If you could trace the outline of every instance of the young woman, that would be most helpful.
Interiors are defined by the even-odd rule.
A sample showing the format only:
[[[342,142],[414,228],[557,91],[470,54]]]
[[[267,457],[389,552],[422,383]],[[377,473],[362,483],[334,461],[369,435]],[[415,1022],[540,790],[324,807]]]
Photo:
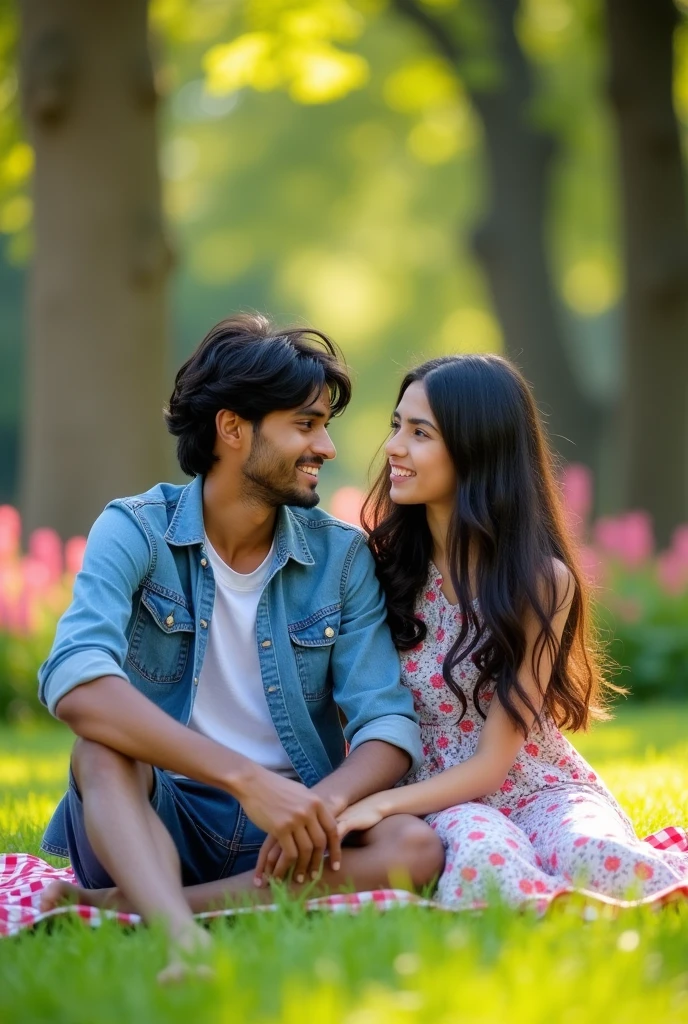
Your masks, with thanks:
[[[442,902],[462,906],[483,905],[495,891],[512,906],[534,898],[544,905],[559,894],[579,888],[614,900],[659,898],[688,885],[688,854],[659,851],[637,838],[630,821],[610,792],[559,730],[583,730],[592,718],[604,717],[604,683],[589,623],[588,594],[564,525],[549,452],[530,391],[519,372],[502,357],[473,355],[430,360],[403,380],[386,451],[388,463],[364,506],[363,519],[388,601],[390,625],[402,659],[402,681],[411,690],[421,722],[425,762],[401,787],[374,795],[351,806],[339,819],[341,834],[370,827],[389,815],[404,812],[426,817],[445,843],[446,864],[437,895]]]

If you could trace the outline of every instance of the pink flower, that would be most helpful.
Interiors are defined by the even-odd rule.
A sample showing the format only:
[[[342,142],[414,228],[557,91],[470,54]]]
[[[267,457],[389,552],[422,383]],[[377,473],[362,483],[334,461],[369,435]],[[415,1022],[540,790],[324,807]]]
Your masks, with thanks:
[[[477,876],[477,870],[471,867],[464,867],[461,871],[461,876],[464,880],[469,881],[473,881]]]
[[[485,833],[481,831],[474,831],[468,834],[468,839],[475,841],[481,840],[485,837]]]
[[[514,840],[510,838],[507,838],[506,841],[507,845],[512,849],[518,849],[518,843]]]
[[[86,538],[81,536],[75,536],[68,540],[65,545],[65,567],[68,574],[74,576],[81,571],[87,542]]]
[[[437,746],[442,749],[444,749],[449,746],[449,741],[446,736],[442,735],[437,740]]]
[[[512,813],[512,809],[508,807],[501,807],[498,809],[505,817],[510,817]]]
[[[467,734],[473,732],[475,727],[473,722],[469,720],[463,719],[460,723],[459,727],[461,731]]]
[[[333,495],[330,502],[330,514],[336,518],[351,524],[358,525],[360,521],[360,515],[365,494],[358,488],[353,486],[342,486]]]
[[[604,866],[607,871],[614,872],[618,870],[621,864],[620,858],[613,856],[608,856],[604,862]]]
[[[547,887],[545,883],[540,880],[535,880],[534,885],[535,891],[539,893],[543,893],[547,891]]]
[[[524,798],[520,798],[517,803],[516,808],[521,809],[526,806],[527,802],[528,801]]]
[[[592,473],[587,466],[576,463],[571,463],[564,469],[561,479],[561,486],[567,521],[571,530],[576,536],[580,537],[584,534],[587,521],[591,510],[593,497],[593,486]]]
[[[604,517],[595,524],[594,535],[597,545],[605,552],[617,558],[627,567],[634,568],[646,563],[651,557],[654,549],[654,540],[651,516],[646,511],[630,511],[619,517]]]
[[[436,636],[436,640],[441,643],[444,639],[446,634],[445,635],[445,631],[443,628],[439,628],[437,631]]]
[[[574,847],[581,847],[589,842],[589,837],[585,836],[579,836],[574,842]]]
[[[594,772],[590,772],[589,774],[588,772],[588,781],[592,782],[596,781],[597,777],[595,773]]]
[[[21,535],[21,521],[19,512],[12,505],[0,505],[0,561],[9,561],[13,559],[19,554]]]
[[[480,815],[472,815],[472,820],[476,822],[487,822],[490,820],[484,816]]]
[[[410,673],[415,673],[418,669],[418,661],[407,660],[406,665],[406,670]]]
[[[648,864],[644,862],[637,862],[634,868],[634,872],[637,877],[642,880],[647,880],[652,878],[654,874],[654,869]]]
[[[436,663],[439,665],[443,665],[445,660],[445,656],[446,655],[440,654],[436,656]]]
[[[439,710],[444,713],[448,714],[453,711],[453,706],[448,703],[444,702],[439,705]]]
[[[532,844],[535,840],[537,836],[537,830],[529,835],[529,842]]]
[[[556,851],[554,851],[551,856],[550,859],[550,863],[552,867],[552,868],[556,868],[558,863],[558,860]]]
[[[558,808],[559,804],[553,804],[546,808],[546,813],[551,813]]]
[[[558,777],[550,774],[544,776],[544,781],[548,783],[548,784],[552,784],[558,782]]]
[[[436,600],[436,593],[433,591],[428,591],[425,595],[426,600],[427,600],[431,602],[435,602]]]
[[[437,689],[443,688],[445,684],[444,680],[442,675],[435,673],[430,678],[430,682],[433,687]]]
[[[512,791],[514,787],[514,783],[509,779],[507,778],[504,782],[500,788],[500,792],[508,793]]]
[[[463,891],[462,887],[458,886],[460,887],[456,887],[454,893],[455,897],[459,898],[463,895]]]
[[[497,853],[492,853],[489,857],[489,862],[494,866],[502,866],[505,862],[505,858],[501,854]]]
[[[534,757],[538,756],[539,752],[539,747],[534,743],[528,743],[523,748],[526,753],[531,756]]]
[[[531,894],[533,891],[533,883],[526,879],[521,879],[519,882],[519,887],[521,891],[525,894]]]

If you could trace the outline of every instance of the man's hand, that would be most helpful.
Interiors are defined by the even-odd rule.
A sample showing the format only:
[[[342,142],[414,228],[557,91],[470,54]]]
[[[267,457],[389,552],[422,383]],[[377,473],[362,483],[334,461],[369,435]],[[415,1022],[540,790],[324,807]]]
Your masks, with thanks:
[[[261,849],[256,867],[256,879],[260,879],[272,877],[282,879],[290,867],[285,860],[280,842],[273,834],[268,834]],[[346,808],[346,800],[333,791],[332,780],[334,776],[329,776],[308,791],[319,797],[334,819]],[[305,880],[316,880],[320,873],[325,852],[325,848],[314,848],[310,861],[302,871],[296,866],[294,876],[299,883]],[[339,869],[339,854],[335,858],[330,847],[330,861],[334,871]]]
[[[334,870],[338,870],[341,858],[341,847],[334,813],[316,791],[264,769],[258,769],[244,791],[238,794],[241,803],[251,820],[269,834],[259,854],[255,870],[255,884],[262,887],[263,876],[271,874],[266,869],[268,854],[275,854],[275,846],[280,848],[274,860],[273,878],[282,878],[293,867],[296,880],[301,881],[319,869],[325,851],[329,850],[331,864]]]

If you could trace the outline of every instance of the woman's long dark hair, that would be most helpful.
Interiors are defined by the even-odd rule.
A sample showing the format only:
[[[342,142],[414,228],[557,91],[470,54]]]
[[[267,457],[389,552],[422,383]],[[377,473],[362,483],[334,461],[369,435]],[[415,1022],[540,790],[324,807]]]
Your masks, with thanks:
[[[443,665],[443,678],[467,711],[467,701],[451,674],[464,659],[471,658],[480,671],[472,696],[479,714],[485,717],[479,698],[493,680],[500,703],[524,735],[528,730],[517,700],[536,716],[548,715],[561,727],[584,730],[592,717],[604,717],[603,688],[618,689],[603,681],[599,656],[590,625],[588,589],[567,533],[553,467],[553,460],[531,392],[520,372],[509,361],[494,355],[465,355],[431,359],[409,373],[402,382],[397,405],[411,383],[421,382],[457,474],[456,496],[447,539],[447,560],[451,579],[463,616],[460,632]],[[396,505],[391,501],[389,467],[383,468],[364,504],[362,518],[387,600],[389,621],[397,649],[408,650],[425,640],[427,626],[413,613],[416,599],[426,581],[433,547],[424,505]],[[526,653],[524,614],[531,608],[542,626],[534,648],[532,668],[536,679],[543,654],[548,651],[554,665],[539,715],[517,678]],[[566,564],[576,589],[560,643],[550,626],[560,600],[554,558]],[[475,559],[475,593],[470,592],[469,550]],[[466,644],[471,625],[476,632]],[[472,600],[478,597],[479,615]]]

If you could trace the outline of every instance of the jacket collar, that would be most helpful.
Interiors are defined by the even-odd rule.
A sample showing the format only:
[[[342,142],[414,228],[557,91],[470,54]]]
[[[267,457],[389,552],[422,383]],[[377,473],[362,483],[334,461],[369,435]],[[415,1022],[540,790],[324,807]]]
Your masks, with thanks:
[[[165,535],[165,540],[170,544],[176,546],[186,546],[205,543],[203,515],[203,477],[197,476],[182,490],[176,509]],[[309,565],[315,562],[307,543],[303,529],[296,515],[288,505],[279,506],[277,517],[276,541],[276,553],[279,561],[282,565],[290,558],[301,564]]]

